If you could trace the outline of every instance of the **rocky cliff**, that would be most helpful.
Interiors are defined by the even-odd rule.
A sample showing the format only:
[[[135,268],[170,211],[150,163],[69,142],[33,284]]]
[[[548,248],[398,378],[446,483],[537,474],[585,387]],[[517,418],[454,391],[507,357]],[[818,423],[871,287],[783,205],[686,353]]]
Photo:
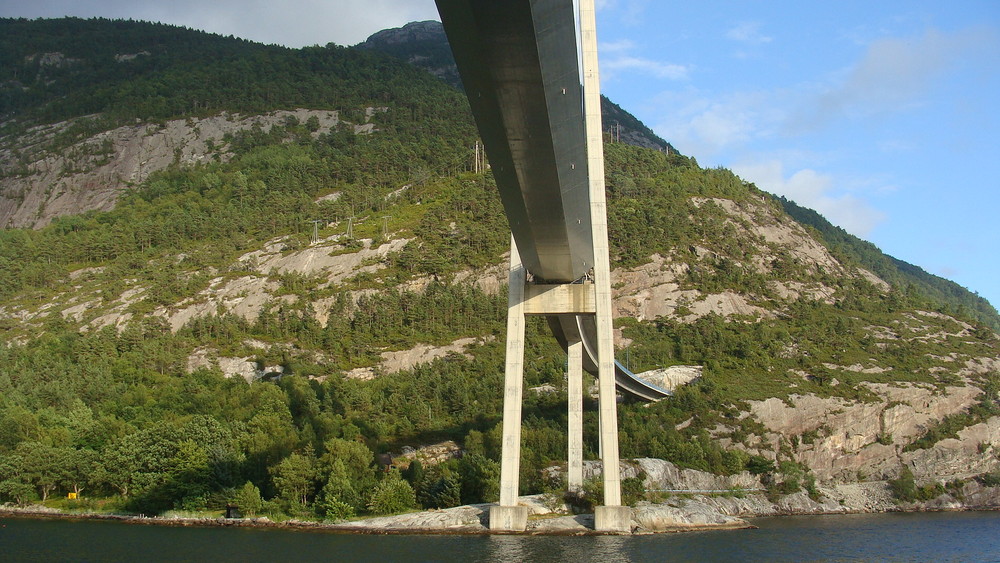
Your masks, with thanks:
[[[231,157],[227,141],[232,135],[255,128],[267,133],[274,125],[283,125],[292,120],[303,123],[315,116],[318,124],[314,138],[340,127],[359,133],[372,132],[373,126],[367,122],[349,123],[342,120],[337,111],[299,109],[291,111],[283,110],[252,116],[224,113],[210,117],[167,121],[161,124],[139,123],[89,135],[66,146],[61,145],[62,136],[77,129],[85,129],[93,117],[85,117],[66,122],[36,127],[16,139],[7,139],[0,147],[0,225],[9,228],[42,228],[56,217],[112,209],[121,191],[140,184],[153,174],[172,165],[189,166],[212,160],[225,161]]]

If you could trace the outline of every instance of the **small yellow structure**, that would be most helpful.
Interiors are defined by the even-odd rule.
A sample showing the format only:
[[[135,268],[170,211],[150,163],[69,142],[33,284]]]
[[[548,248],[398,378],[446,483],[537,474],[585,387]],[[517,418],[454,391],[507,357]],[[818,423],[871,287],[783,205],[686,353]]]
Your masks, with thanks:
[[[67,499],[73,500],[78,498],[78,493],[74,492],[69,492],[67,495]]]

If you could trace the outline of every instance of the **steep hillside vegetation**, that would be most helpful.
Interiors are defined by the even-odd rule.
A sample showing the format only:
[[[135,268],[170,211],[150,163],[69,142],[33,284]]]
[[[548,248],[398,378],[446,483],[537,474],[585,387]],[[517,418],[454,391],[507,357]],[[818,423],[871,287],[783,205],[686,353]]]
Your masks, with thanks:
[[[800,206],[784,198],[778,198],[787,213],[801,223],[815,228],[832,251],[849,257],[896,286],[909,289],[911,285],[916,289],[941,302],[951,304],[956,312],[963,315],[970,315],[988,324],[995,330],[1000,330],[1000,316],[995,308],[985,299],[951,281],[929,273],[919,267],[883,254],[875,245],[860,239],[833,225],[815,211]]]
[[[173,130],[178,157],[157,171],[136,177],[110,210],[54,218],[45,228],[0,230],[0,501],[23,502],[82,489],[91,498],[83,503],[146,513],[219,507],[232,500],[261,513],[329,518],[495,499],[502,388],[507,229],[492,177],[467,171],[475,136],[462,94],[400,61],[334,47],[293,52],[232,41],[251,52],[266,51],[278,67],[315,55],[328,92],[312,106],[294,86],[279,88],[264,115],[239,104],[133,124],[148,138]],[[782,495],[803,489],[819,498],[818,485],[895,479],[908,500],[996,486],[1000,464],[1000,339],[992,329],[995,311],[978,321],[915,282],[906,285],[787,214],[781,202],[723,169],[704,169],[683,155],[615,143],[607,145],[607,177],[618,347],[637,371],[683,365],[700,367],[701,377],[656,405],[621,405],[622,455],[660,458]],[[564,357],[541,322],[529,324],[522,484],[526,493],[556,487],[541,469],[566,460]],[[198,33],[136,22],[4,22],[12,26],[92,26],[127,26],[142,44],[143,30],[167,43]],[[48,102],[11,109],[9,146],[30,146]],[[403,475],[376,467],[374,453],[405,453]],[[585,419],[588,455],[596,451],[596,416],[590,401]],[[86,121],[120,127],[114,110]],[[67,159],[51,138],[46,152]],[[234,54],[236,66],[254,63]],[[127,51],[111,42],[105,51]]]
[[[407,147],[403,150],[377,151],[382,159],[397,159],[392,171],[428,168],[428,162],[412,150],[437,151],[436,159],[454,166],[455,148],[473,143],[474,128],[467,112],[464,99],[426,74],[381,54],[331,45],[297,50],[257,44],[164,25],[121,21],[69,19],[28,21],[0,20],[0,178],[0,226],[44,226],[55,216],[111,207],[117,192],[170,163],[192,160],[193,140],[205,145],[198,150],[197,158],[211,157],[218,147],[225,158],[225,134],[252,128],[254,121],[226,125],[244,116],[303,107],[334,111],[338,132],[363,132],[376,126]],[[387,166],[375,164],[370,174],[383,173],[382,183],[389,182]],[[199,118],[221,116],[222,125],[194,121]],[[173,118],[189,118],[184,125],[165,126]],[[314,133],[320,125],[303,122]],[[101,196],[89,194],[95,187]]]

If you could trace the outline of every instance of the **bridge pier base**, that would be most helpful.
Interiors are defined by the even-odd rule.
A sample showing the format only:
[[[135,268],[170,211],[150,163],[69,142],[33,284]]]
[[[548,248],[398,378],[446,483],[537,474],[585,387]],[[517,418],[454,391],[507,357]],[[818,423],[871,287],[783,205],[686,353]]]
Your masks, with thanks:
[[[595,506],[595,530],[606,532],[631,533],[632,524],[632,509],[627,506]]]
[[[528,507],[524,506],[491,506],[489,513],[489,527],[491,531],[501,531],[522,532],[526,530],[528,514]]]

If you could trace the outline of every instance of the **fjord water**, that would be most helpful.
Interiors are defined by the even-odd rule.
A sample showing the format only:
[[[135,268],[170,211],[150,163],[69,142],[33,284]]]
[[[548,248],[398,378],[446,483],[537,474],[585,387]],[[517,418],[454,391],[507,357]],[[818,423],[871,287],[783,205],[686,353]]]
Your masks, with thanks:
[[[754,519],[758,529],[635,536],[540,536],[364,535],[254,528],[182,527],[132,525],[109,521],[0,518],[0,561],[242,561],[517,561],[545,562],[694,561],[1000,561],[1000,512],[968,512],[794,517]]]

